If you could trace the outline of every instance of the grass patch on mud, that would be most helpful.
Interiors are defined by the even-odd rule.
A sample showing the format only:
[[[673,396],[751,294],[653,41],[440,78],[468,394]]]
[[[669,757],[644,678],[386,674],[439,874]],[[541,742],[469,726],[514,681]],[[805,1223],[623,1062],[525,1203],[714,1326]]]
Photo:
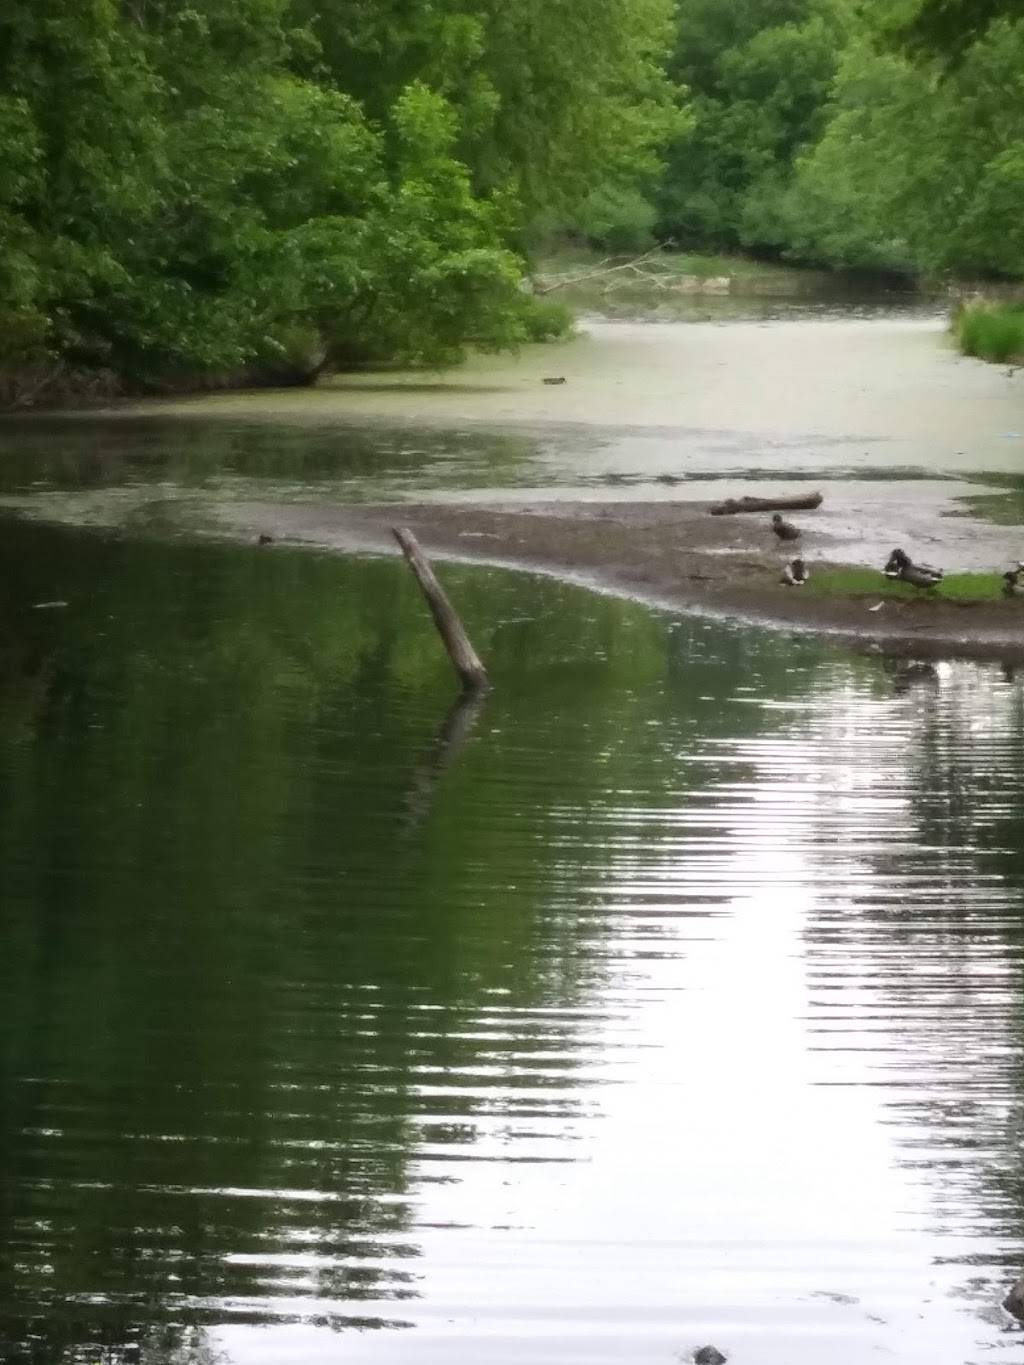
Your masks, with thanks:
[[[950,515],[972,516],[995,525],[1010,526],[1024,525],[1024,490],[1014,489],[1002,494],[981,495],[960,499],[965,505],[963,512]]]
[[[830,597],[869,598],[876,600],[910,600],[969,604],[1002,600],[1004,581],[999,573],[960,573],[946,576],[934,590],[921,590],[895,579],[888,578],[878,570],[863,568],[813,570],[807,584],[808,590],[817,595]]]
[[[986,472],[969,475],[972,481],[1003,489],[957,497],[958,509],[944,514],[953,517],[975,517],[997,525],[1022,527],[1022,556],[1024,556],[1024,475],[999,472]]]
[[[1021,359],[1024,355],[1024,304],[981,301],[967,304],[960,308],[953,319],[953,328],[959,347],[964,354],[997,363]]]

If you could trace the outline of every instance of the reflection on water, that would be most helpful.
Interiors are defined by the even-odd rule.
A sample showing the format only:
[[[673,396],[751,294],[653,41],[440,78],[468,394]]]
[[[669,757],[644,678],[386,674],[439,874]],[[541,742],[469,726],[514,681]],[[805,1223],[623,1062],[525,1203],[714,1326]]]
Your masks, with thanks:
[[[1024,721],[1021,683],[992,668],[959,663],[920,671],[829,651],[816,643],[676,620],[544,581],[493,573],[447,574],[497,685],[478,712],[451,711],[452,682],[414,588],[399,566],[239,548],[150,545],[9,525],[0,580],[0,1201],[0,1356],[14,1362],[283,1365],[299,1362],[669,1362],[708,1339],[751,1362],[1013,1361],[1023,1352],[990,1309],[1024,1260],[1021,1031]]]
[[[90,498],[105,514],[113,490],[126,494],[126,519],[153,516],[155,508],[187,498],[269,496],[285,501],[332,496],[358,501],[400,491],[411,494],[464,485],[530,485],[538,478],[535,463],[539,442],[535,435],[403,428],[330,422],[318,426],[164,418],[157,413],[147,417],[29,417],[0,421],[0,493],[7,501],[21,499],[47,516],[67,503],[74,493],[84,521],[89,521]]]
[[[886,304],[881,312],[864,312],[847,298],[834,314],[808,315],[820,302],[803,300],[799,314],[707,326],[675,321],[589,321],[578,336],[564,343],[527,347],[515,356],[477,356],[460,370],[333,375],[314,389],[213,394],[84,415],[7,417],[0,421],[0,505],[66,523],[162,531],[221,519],[224,504],[399,500],[674,499],[734,493],[734,482],[855,480],[856,519],[875,521],[860,495],[901,505],[911,492],[891,485],[912,478],[949,481],[939,489],[946,511],[956,491],[985,496],[1020,483],[1022,424],[1019,382],[1001,369],[954,356],[940,316],[922,318]],[[705,299],[701,306],[734,307],[741,301]],[[775,310],[785,301],[758,301]]]

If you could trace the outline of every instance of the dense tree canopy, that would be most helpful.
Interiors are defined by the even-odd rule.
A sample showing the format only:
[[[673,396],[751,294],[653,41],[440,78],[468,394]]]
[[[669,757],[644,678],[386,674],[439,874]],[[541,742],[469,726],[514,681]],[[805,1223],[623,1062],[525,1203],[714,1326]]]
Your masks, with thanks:
[[[688,244],[768,250],[793,259],[839,266],[1024,276],[1024,232],[1020,213],[1024,182],[1024,24],[1012,0],[769,0],[754,6],[739,0],[679,0],[677,41],[671,71],[692,90],[693,128],[671,148],[659,204],[665,230]]]
[[[754,6],[745,0],[679,0],[678,35],[670,69],[675,80],[690,90],[694,123],[672,147],[659,204],[666,232],[685,244],[727,246],[764,242],[760,221],[764,198],[776,195],[789,180],[796,156],[813,141],[823,127],[825,106],[841,53],[846,12],[836,0],[767,0]]]
[[[53,361],[106,368],[137,382],[164,383],[261,369],[280,376],[308,371],[324,358],[451,358],[464,342],[500,347],[528,336],[539,318],[518,287],[522,267],[516,253],[527,217],[550,205],[567,214],[597,179],[649,175],[673,105],[660,61],[668,36],[669,0],[598,0],[582,14],[566,0],[527,0],[510,7],[493,0],[445,0],[429,6],[390,0],[11,0],[0,14],[0,365]]]
[[[845,54],[829,105],[829,120],[821,140],[804,156],[787,197],[779,208],[778,235],[792,252],[838,264],[892,265],[914,270],[1019,276],[1024,273],[1024,238],[1020,210],[1024,188],[1024,23],[999,20],[985,27],[981,37],[964,48],[952,67],[944,59],[918,60],[858,40]]]
[[[910,52],[942,57],[947,60],[954,60],[983,35],[991,23],[1000,18],[1019,17],[1019,0],[904,0],[903,4],[894,5],[888,15],[880,11],[881,20]]]
[[[1019,211],[1024,183],[1024,23],[1013,0],[642,0],[317,0],[7,0],[0,24],[0,401],[68,369],[141,386],[309,377],[323,366],[383,358],[438,361],[456,357],[464,346],[505,347],[557,325],[520,287],[524,253],[550,232],[575,231],[614,251],[661,235],[688,246],[751,250],[833,265],[1024,275],[1024,242]]]

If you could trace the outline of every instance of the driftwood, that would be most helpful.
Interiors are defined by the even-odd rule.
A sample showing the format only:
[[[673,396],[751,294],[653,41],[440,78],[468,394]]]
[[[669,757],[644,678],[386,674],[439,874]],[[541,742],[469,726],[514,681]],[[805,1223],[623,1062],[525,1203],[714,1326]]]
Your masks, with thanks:
[[[548,294],[558,289],[596,279],[604,279],[622,272],[628,272],[642,274],[648,279],[648,272],[639,269],[643,264],[661,256],[664,250],[674,245],[670,240],[656,245],[647,251],[624,262],[618,261],[613,257],[607,258],[594,267],[570,272],[560,276],[551,276],[535,280],[533,292],[538,295]]]
[[[392,532],[423,592],[440,635],[465,692],[481,692],[489,687],[489,678],[483,665],[473,648],[463,626],[410,529],[393,527]]]
[[[710,510],[713,516],[780,510],[812,510],[818,508],[824,500],[820,491],[816,493],[785,498],[765,498],[746,496],[737,499],[731,498],[712,506]]]

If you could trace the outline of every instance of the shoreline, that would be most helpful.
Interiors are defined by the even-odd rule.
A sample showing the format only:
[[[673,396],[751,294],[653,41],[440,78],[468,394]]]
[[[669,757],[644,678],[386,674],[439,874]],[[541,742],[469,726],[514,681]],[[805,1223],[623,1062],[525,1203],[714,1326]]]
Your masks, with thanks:
[[[778,579],[791,550],[766,543],[763,515],[709,516],[710,502],[532,503],[519,504],[453,503],[318,504],[240,503],[218,509],[217,527],[237,539],[271,534],[275,541],[348,553],[397,554],[390,527],[407,525],[433,559],[541,573],[665,609],[711,616],[774,629],[827,635],[850,644],[923,658],[966,657],[1024,662],[1024,600],[961,602],[939,598],[885,598],[883,608],[873,611],[878,595],[816,596],[810,589],[785,587]],[[811,572],[855,567],[838,557],[814,559]]]

